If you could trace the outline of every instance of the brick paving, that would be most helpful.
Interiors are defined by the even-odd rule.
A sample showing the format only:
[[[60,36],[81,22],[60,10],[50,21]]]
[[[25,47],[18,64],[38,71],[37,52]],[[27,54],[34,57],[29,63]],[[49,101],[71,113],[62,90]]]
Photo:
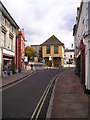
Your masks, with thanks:
[[[75,75],[74,68],[70,68],[72,69],[68,69],[59,75],[59,77],[57,81],[54,93],[53,103],[51,113],[51,118],[88,118],[88,95],[84,93],[83,88],[78,77]]]

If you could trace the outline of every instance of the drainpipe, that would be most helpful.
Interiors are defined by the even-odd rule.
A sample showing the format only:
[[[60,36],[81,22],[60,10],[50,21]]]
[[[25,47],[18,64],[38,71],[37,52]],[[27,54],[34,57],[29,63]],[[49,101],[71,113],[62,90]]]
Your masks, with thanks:
[[[16,37],[16,41],[17,45],[16,43],[17,47],[16,45],[17,49],[16,48],[17,52],[16,50],[17,59],[16,61],[17,61],[16,69],[17,67],[16,71],[18,74],[18,34]]]
[[[2,47],[0,47],[0,77],[2,77]]]

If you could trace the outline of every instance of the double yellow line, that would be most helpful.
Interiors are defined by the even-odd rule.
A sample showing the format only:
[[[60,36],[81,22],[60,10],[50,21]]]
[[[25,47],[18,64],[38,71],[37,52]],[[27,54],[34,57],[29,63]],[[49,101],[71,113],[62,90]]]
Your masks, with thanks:
[[[30,120],[34,119],[37,120],[40,114],[42,108],[47,96],[52,85],[55,80],[56,77],[57,79],[58,73],[49,83],[45,90],[43,94],[36,107],[30,119]]]

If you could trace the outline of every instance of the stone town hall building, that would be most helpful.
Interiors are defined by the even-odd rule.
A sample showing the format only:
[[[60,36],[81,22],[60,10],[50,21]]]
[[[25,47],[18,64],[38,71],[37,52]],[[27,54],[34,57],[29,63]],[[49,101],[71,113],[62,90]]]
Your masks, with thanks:
[[[51,63],[51,66],[56,66],[54,67],[59,66],[63,65],[62,66],[65,64],[64,63],[64,44],[60,41],[53,35],[48,39],[42,44],[41,43],[42,49],[43,63],[45,63],[45,65],[50,66]]]

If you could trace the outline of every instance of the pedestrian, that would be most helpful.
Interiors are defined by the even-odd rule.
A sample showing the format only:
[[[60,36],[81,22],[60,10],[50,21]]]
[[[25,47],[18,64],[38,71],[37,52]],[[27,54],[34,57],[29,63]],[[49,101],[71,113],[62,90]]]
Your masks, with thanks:
[[[50,61],[50,69],[52,67],[52,63]]]
[[[33,64],[29,65],[31,66],[31,71],[33,71]]]

